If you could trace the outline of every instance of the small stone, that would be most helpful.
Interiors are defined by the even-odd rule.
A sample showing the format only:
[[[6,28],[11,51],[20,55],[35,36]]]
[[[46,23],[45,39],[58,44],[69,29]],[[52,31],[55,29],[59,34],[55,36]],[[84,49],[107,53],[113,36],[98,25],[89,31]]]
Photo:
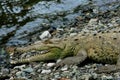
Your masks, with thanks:
[[[77,35],[77,33],[70,33],[70,36],[73,37]]]
[[[97,20],[99,19],[90,19],[89,23],[87,24],[90,25],[97,24]]]
[[[16,74],[17,77],[21,77],[22,76],[22,72],[20,71],[19,70]]]
[[[48,74],[52,71],[50,70],[42,70],[42,72],[40,73],[44,74],[44,73]]]
[[[81,78],[83,79],[81,80],[89,80],[91,76],[90,74],[85,74],[84,75],[83,74]]]
[[[118,73],[114,73],[115,77],[119,78],[120,80],[120,72],[116,72]]]
[[[55,74],[54,72],[54,78],[60,78],[60,72],[56,72]]]
[[[15,66],[14,69],[18,69],[23,70],[25,67],[25,65],[20,65],[22,66]]]
[[[70,28],[70,30],[71,32],[76,31],[76,28]]]
[[[62,61],[62,59],[58,59],[56,63],[60,63],[58,62]]]
[[[0,70],[2,71],[1,72],[4,74],[9,74],[9,69],[5,68],[4,68]]]
[[[85,65],[85,67],[89,69],[90,68],[92,67],[88,65]]]
[[[19,71],[16,73],[17,78],[20,78],[24,80],[29,80],[27,79],[25,72]],[[9,79],[12,80],[12,79]],[[13,78],[11,77],[11,78]]]
[[[50,35],[49,31],[45,31],[38,37],[42,40],[45,40],[50,38],[51,37],[51,33]]]
[[[33,68],[29,67],[27,68],[22,70],[22,71],[30,73],[33,72]]]
[[[62,28],[57,28],[58,31],[64,31],[64,29]]]
[[[92,75],[93,79],[97,79],[98,75],[95,73],[90,74]]]
[[[108,76],[104,75],[100,78],[102,78],[102,80],[113,80],[113,77],[112,76]]]
[[[111,76],[107,76],[107,80],[113,80],[113,77]]]
[[[38,69],[37,72],[41,72],[41,69]]]
[[[66,65],[60,69],[63,71],[67,71],[68,70],[68,66]]]
[[[54,66],[56,64],[54,63],[48,63],[47,66],[50,67]]]

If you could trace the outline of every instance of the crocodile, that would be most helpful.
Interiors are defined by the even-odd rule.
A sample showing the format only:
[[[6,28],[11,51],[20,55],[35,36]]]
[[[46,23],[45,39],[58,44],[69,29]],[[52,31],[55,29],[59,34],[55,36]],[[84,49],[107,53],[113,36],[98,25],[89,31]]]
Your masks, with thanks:
[[[94,61],[102,63],[107,63],[111,65],[101,67],[96,71],[101,72],[109,72],[116,71],[120,70],[120,33],[111,32],[101,33],[93,34],[83,35],[79,34],[73,37],[69,37],[59,40],[52,40],[52,39],[46,42],[42,42],[38,43],[23,47],[17,47],[13,49],[11,46],[11,51],[8,50],[9,53],[17,53],[17,52],[21,53],[28,52],[32,50],[38,50],[42,51],[43,50],[47,50],[47,52],[43,54],[41,54],[35,55],[29,58],[23,59],[13,60],[12,59],[11,64],[15,64],[28,63],[36,61],[45,61],[61,59],[63,60],[57,63],[56,62],[56,66],[70,65],[79,64],[86,60],[88,58]]]

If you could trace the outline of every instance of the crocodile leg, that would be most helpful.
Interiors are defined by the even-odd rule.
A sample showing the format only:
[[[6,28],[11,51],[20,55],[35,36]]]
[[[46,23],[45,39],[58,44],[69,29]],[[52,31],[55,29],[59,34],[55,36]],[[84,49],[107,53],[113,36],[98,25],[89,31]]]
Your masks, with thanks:
[[[103,66],[97,69],[96,72],[99,73],[108,73],[113,72],[120,71],[120,54],[118,57],[117,64],[115,65],[111,65]]]
[[[76,56],[64,58],[62,61],[59,62],[54,66],[59,67],[65,65],[76,65],[81,63],[87,58],[87,54],[85,50],[81,49],[82,50],[79,50],[77,55]]]
[[[14,61],[16,60],[12,61],[11,60],[11,64],[15,64],[28,63],[36,61],[42,61],[55,60],[59,58],[62,51],[62,49],[57,47],[52,47],[54,48],[49,49],[49,52],[44,54],[39,54],[26,59],[21,59]]]

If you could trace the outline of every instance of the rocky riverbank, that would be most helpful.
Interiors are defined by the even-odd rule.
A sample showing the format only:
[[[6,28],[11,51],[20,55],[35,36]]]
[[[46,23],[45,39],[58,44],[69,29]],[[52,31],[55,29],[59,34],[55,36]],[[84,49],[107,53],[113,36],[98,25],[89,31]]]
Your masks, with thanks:
[[[104,64],[91,62],[87,62],[87,61],[80,65],[75,66],[77,65],[66,66],[68,65],[63,66],[56,70],[57,69],[50,67],[56,64],[56,62],[33,62],[29,64],[14,65],[14,66],[9,64],[9,62],[11,58],[11,56],[6,53],[3,49],[1,49],[0,59],[0,65],[1,63],[0,70],[0,79],[3,80],[119,80],[120,78],[120,71],[109,73],[96,73],[95,70],[99,67],[105,65],[110,65],[108,64]],[[78,34],[78,33],[82,35],[89,34],[93,34],[101,32],[120,32],[120,7],[117,7],[117,8],[113,10],[109,10],[103,11],[102,12],[95,8],[90,6],[84,6],[82,12],[82,16],[77,16],[74,20],[74,22],[70,23],[69,22],[67,26],[63,26],[57,27],[56,26],[57,32],[50,37],[52,38],[63,38],[69,36],[74,36]],[[22,36],[22,39],[26,40],[26,38],[31,39],[30,43],[29,42],[29,41],[24,43],[26,43],[30,44],[35,42],[41,40],[35,38],[38,37],[42,34],[38,33],[28,37],[27,38],[26,35],[28,36],[29,33],[32,34],[34,33],[29,32],[31,29],[37,30],[38,29],[37,27],[33,28],[34,27],[28,28],[29,26],[26,25],[39,26],[39,19],[38,19],[34,22],[35,21],[26,24],[22,27],[17,30],[17,32],[16,31],[16,27],[8,28],[10,29],[7,34],[3,31],[7,30],[7,28],[1,28],[1,32],[2,30],[4,34],[1,34],[1,36],[5,36],[9,34],[10,32],[14,31],[12,36],[8,42],[12,40],[16,41],[16,39],[14,39],[14,36],[16,36],[18,40],[19,38],[22,44],[24,41],[21,41],[21,36]],[[22,58],[24,57],[26,58],[34,55],[38,53],[40,53],[36,51],[32,51],[34,52],[29,52],[21,55],[19,54],[15,54],[15,56],[12,56],[12,59]],[[4,37],[6,38],[1,37],[1,40],[4,40],[8,38]],[[24,32],[24,30],[28,31],[28,33],[28,34]],[[19,46],[18,43],[12,43],[14,44]],[[43,24],[41,25],[49,26],[50,25]],[[17,33],[22,34],[21,35],[17,35],[19,34]],[[21,29],[21,28],[25,28],[26,29]],[[34,17],[37,15],[33,15]],[[15,32],[16,32],[16,34],[14,34]],[[47,30],[49,29],[44,29]],[[21,45],[24,46],[26,45]]]
[[[12,66],[9,68],[3,68],[1,72],[1,74],[5,73],[5,71],[7,75],[7,72],[10,77],[8,78],[11,80],[119,80],[120,78],[120,73],[119,71],[110,73],[96,73],[95,70],[99,67],[105,65],[110,65],[108,64],[100,64],[86,61],[86,62],[82,64],[77,66],[75,65],[68,66],[66,65],[59,68],[56,70],[55,68],[51,67],[57,63],[55,62],[33,62],[29,64],[25,64]],[[84,24],[85,23],[81,23],[81,19],[80,17],[76,18],[78,19],[78,22],[73,26],[69,28],[57,28],[58,32],[51,37],[54,38],[63,38],[69,36],[74,36],[78,34],[79,33],[84,35],[87,34],[93,34],[101,32],[120,32],[120,16],[118,16],[119,13],[110,12],[112,15],[112,13],[117,15],[115,15],[107,18],[102,17],[103,15],[100,17],[95,18],[91,19],[87,22]],[[32,51],[34,52],[30,52],[22,54],[23,55],[15,54],[16,55],[12,58],[21,58],[26,57],[26,58],[34,55],[38,53],[40,53],[36,51]],[[80,27],[83,26],[85,27],[81,30]],[[106,15],[107,17],[107,14]]]

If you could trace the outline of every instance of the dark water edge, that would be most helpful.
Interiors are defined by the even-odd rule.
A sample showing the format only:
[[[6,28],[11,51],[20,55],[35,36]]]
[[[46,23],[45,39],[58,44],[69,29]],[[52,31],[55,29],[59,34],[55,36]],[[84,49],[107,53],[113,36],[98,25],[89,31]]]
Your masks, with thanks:
[[[36,40],[39,40],[38,37],[43,31],[48,29],[51,27],[69,27],[74,25],[75,22],[76,24],[76,17],[80,16],[85,20],[89,20],[89,19],[97,17],[99,14],[99,13],[103,13],[116,10],[119,6],[120,8],[120,0],[25,0],[3,0],[5,1],[0,1],[0,22],[1,20],[0,27],[0,44],[6,45],[8,46],[12,46],[25,45]],[[91,14],[88,16],[85,14],[89,12]]]

